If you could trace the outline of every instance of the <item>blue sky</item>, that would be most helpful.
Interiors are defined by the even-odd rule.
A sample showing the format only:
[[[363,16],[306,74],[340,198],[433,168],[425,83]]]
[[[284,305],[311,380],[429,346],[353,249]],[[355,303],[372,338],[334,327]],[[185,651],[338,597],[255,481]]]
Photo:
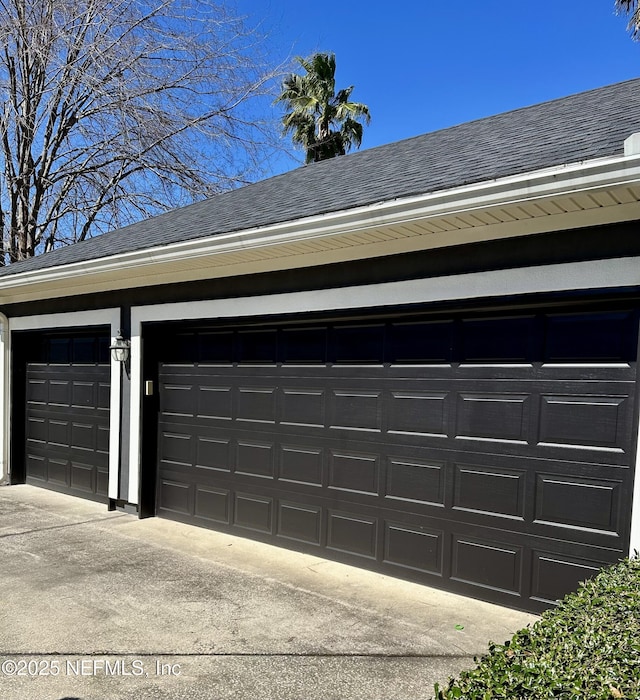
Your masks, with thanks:
[[[640,43],[632,42],[626,30],[626,19],[615,14],[613,0],[583,0],[577,4],[555,0],[449,3],[430,0],[347,0],[331,3],[288,0],[237,0],[238,9],[253,23],[259,22],[269,34],[270,51],[274,59],[328,50],[336,53],[338,87],[355,84],[353,99],[368,104],[373,120],[365,132],[362,148],[376,146],[497,113],[640,76]]]

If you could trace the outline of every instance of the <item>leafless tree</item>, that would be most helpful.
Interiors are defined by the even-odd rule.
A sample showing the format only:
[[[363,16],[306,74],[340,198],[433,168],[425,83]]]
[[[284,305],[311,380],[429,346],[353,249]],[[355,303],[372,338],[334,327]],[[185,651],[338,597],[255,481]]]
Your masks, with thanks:
[[[274,143],[268,109],[271,101],[260,98],[271,91],[275,73],[261,57],[261,38],[215,0],[0,0],[0,225],[4,246],[0,264],[28,258],[64,243],[74,242],[253,179]]]

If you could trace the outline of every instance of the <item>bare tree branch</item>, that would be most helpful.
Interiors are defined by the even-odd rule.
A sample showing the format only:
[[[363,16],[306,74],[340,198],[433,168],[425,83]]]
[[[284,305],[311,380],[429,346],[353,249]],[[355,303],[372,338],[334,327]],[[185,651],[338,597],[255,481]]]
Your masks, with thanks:
[[[0,0],[0,225],[4,247],[0,262],[19,260],[195,200],[251,180],[263,173],[258,170],[278,143],[277,128],[267,110],[276,88],[281,69],[269,67],[260,55],[261,37],[246,28],[241,18],[231,15],[217,0]]]

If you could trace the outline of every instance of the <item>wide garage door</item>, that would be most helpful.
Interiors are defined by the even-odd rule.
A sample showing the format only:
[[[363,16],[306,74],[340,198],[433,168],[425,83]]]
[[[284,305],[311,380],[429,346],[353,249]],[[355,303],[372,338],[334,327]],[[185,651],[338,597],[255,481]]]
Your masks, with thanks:
[[[517,607],[540,611],[602,566],[627,554],[635,448],[634,425],[637,313],[624,309],[615,311],[453,315],[441,318],[420,316],[235,327],[164,330],[165,356],[158,366],[159,393],[157,513],[162,516],[255,537]]]
[[[23,373],[25,414],[24,459],[26,482],[75,495],[106,502],[108,490],[110,367],[109,360],[109,332],[99,333],[32,334],[20,339],[25,352]]]

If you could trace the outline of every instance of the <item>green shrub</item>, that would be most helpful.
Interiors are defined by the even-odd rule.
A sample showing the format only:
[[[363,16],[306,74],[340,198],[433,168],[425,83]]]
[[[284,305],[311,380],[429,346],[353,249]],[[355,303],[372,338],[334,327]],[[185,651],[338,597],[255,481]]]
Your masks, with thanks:
[[[462,673],[458,679],[450,679],[446,689],[435,685],[436,699],[441,700],[512,700],[525,699],[538,700],[556,698],[571,700],[640,699],[640,559],[635,556],[599,573],[595,578],[581,584],[577,592],[567,595],[556,608],[546,611],[535,624],[519,631],[504,645],[490,644],[488,654],[480,659],[477,668]]]

